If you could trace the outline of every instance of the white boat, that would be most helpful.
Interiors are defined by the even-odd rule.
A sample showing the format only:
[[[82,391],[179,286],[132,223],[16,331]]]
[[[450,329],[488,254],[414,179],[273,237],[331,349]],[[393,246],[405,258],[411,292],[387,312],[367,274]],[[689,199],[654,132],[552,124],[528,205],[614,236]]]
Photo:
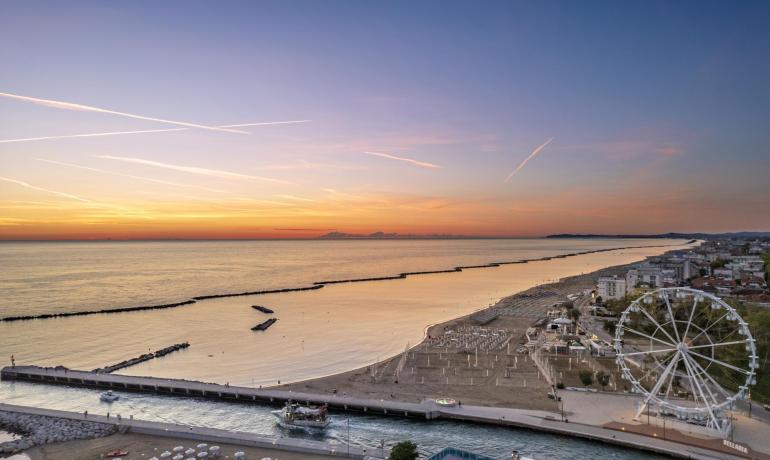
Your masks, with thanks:
[[[101,401],[110,403],[115,401],[119,399],[119,395],[118,395],[114,393],[110,390],[107,390],[109,391],[103,393],[99,396]]]
[[[331,418],[328,414],[327,405],[317,406],[303,406],[295,403],[287,402],[283,409],[270,412],[278,419],[278,424],[284,427],[312,428],[323,429],[327,427],[331,422]]]

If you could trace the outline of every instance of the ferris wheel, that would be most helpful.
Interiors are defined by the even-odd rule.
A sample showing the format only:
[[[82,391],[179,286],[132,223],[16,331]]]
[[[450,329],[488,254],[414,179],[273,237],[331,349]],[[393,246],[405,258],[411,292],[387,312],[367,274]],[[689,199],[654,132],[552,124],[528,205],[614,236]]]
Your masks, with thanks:
[[[621,315],[616,325],[615,342],[617,361],[625,380],[629,381],[635,390],[644,396],[636,415],[637,418],[651,405],[656,407],[659,414],[669,415],[723,432],[729,428],[729,422],[726,413],[737,400],[747,397],[749,385],[756,384],[756,370],[758,366],[755,343],[747,323],[735,309],[714,295],[686,287],[661,288],[645,294],[633,302]]]

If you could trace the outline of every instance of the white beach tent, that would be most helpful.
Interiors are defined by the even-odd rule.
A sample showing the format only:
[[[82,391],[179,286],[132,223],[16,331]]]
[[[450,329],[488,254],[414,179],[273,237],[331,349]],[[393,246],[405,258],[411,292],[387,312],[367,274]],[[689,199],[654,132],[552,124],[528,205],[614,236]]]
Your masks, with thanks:
[[[177,446],[172,449],[173,452],[182,452],[184,449],[184,447],[182,446]]]

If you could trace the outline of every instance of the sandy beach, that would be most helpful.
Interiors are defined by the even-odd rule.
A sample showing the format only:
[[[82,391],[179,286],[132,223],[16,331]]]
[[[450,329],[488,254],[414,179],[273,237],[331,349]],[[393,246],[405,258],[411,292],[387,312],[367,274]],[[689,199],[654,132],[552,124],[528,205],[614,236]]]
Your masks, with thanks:
[[[581,293],[594,287],[598,277],[625,272],[632,264],[624,264],[562,279],[554,283],[543,284],[506,297],[481,312],[488,312],[494,319],[480,327],[473,319],[479,312],[434,325],[427,329],[425,339],[407,353],[394,356],[375,364],[344,373],[273,387],[295,391],[345,395],[378,399],[391,399],[417,403],[425,399],[452,398],[469,405],[494,406],[558,412],[557,404],[546,396],[551,387],[528,354],[516,352],[518,348],[527,342],[526,330],[558,302],[566,301],[568,295]],[[458,348],[435,346],[433,338],[461,330],[483,333],[503,333],[508,340],[504,346],[472,353]],[[567,383],[577,380],[577,364],[562,379]],[[614,361],[608,360],[607,371],[614,371]]]

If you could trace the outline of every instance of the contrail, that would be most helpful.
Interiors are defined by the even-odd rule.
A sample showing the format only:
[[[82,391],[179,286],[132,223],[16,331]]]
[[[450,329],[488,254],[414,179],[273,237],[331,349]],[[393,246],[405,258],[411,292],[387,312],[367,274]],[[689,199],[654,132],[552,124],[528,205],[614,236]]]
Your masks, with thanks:
[[[505,178],[504,182],[506,183],[516,174],[533,158],[540,153],[540,151],[555,139],[552,137],[546,141],[542,144],[533,150],[530,155],[519,164],[514,171],[513,171]]]
[[[429,168],[441,168],[441,166],[434,164],[420,161],[408,158],[400,157],[393,155],[385,153],[376,152],[368,151],[363,152],[363,153],[374,156],[400,161],[406,162],[420,167]]]
[[[95,112],[116,115],[131,118],[177,125],[193,128],[236,133],[247,134],[247,132],[239,130],[209,126],[186,122],[163,119],[121,112],[90,106],[60,101],[37,98],[0,92],[0,96],[32,103],[49,107],[67,110]]]
[[[219,170],[188,166],[170,164],[137,158],[123,157],[107,155],[94,155],[97,158],[120,161],[158,167],[195,174],[228,179],[253,180],[284,184],[290,184],[290,182],[266,177],[248,175],[237,173]]]
[[[189,188],[198,189],[210,192],[223,193],[224,191],[210,188],[178,183],[170,181],[139,176],[109,171],[101,169],[69,163],[46,159],[40,158],[35,158],[35,160],[48,163],[69,167],[111,175],[130,178],[155,183],[185,188]]]
[[[0,144],[5,143],[12,143],[36,141],[75,138],[79,138],[98,137],[120,135],[137,134],[171,132],[186,131],[190,128],[172,128],[168,129],[141,130],[129,131],[108,132],[100,133],[90,133],[67,135],[46,136],[29,138],[0,140]],[[294,120],[288,121],[265,122],[214,126],[217,128],[223,128],[246,127],[272,125],[288,124],[305,123],[313,120]]]
[[[57,195],[82,202],[90,203],[92,201],[70,194],[56,191],[32,185],[26,182],[14,179],[4,177],[0,176],[0,180],[12,183],[28,188],[35,190],[53,194]]]

